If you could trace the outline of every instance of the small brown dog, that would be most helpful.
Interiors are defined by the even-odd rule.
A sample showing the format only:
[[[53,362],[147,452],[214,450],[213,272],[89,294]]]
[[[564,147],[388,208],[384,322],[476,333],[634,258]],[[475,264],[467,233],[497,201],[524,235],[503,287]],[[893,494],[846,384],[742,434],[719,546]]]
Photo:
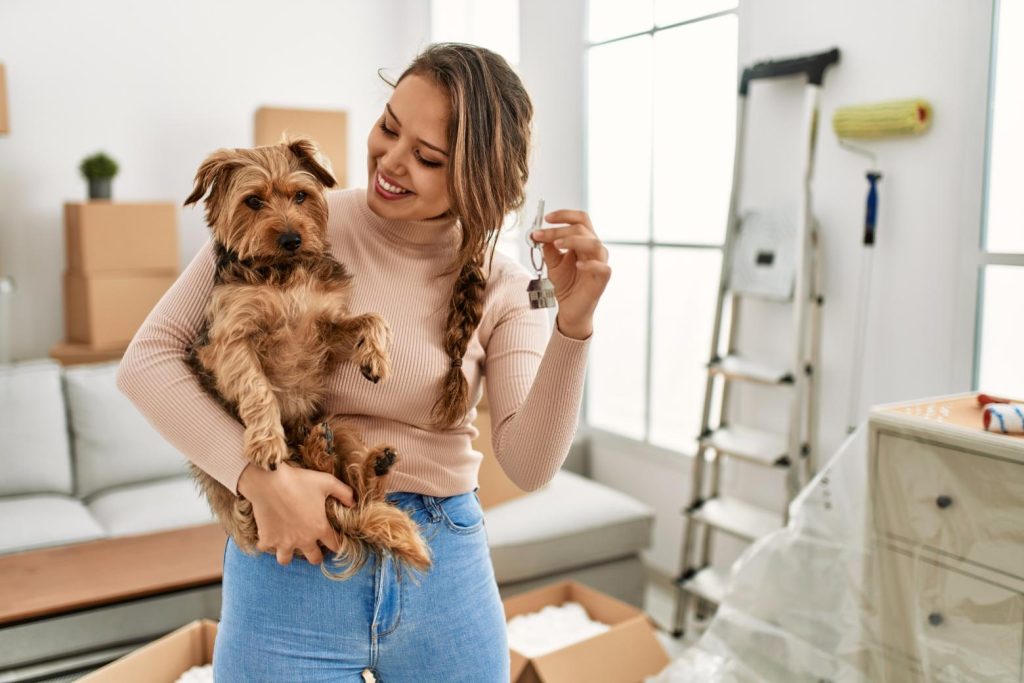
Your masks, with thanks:
[[[418,526],[403,510],[385,500],[384,477],[398,459],[396,451],[384,444],[369,449],[343,415],[324,416],[325,381],[340,361],[356,362],[363,376],[375,383],[390,376],[391,330],[377,314],[350,316],[348,308],[352,275],[330,253],[326,235],[328,212],[325,190],[337,184],[312,139],[283,137],[281,143],[248,149],[218,149],[200,165],[186,207],[199,201],[210,191],[204,205],[217,257],[214,286],[205,313],[204,325],[189,350],[189,362],[205,389],[245,426],[245,454],[257,466],[272,470],[282,463],[332,473],[353,489],[356,504],[350,509],[331,496],[326,501],[327,518],[339,536],[340,549],[333,561],[350,560],[349,568],[339,575],[323,570],[330,579],[345,580],[362,568],[370,550],[389,549],[398,563],[422,571],[431,565],[429,547],[420,536]],[[255,555],[258,537],[250,500],[236,495],[193,464],[189,463],[214,512],[242,550]]]

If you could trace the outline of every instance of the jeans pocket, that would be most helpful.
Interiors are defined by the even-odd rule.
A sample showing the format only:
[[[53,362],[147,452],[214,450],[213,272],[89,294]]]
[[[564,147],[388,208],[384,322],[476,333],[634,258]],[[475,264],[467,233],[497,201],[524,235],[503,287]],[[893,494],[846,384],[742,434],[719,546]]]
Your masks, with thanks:
[[[467,534],[479,531],[484,528],[484,515],[482,507],[474,492],[449,497],[440,502],[440,510],[446,526],[455,533]]]

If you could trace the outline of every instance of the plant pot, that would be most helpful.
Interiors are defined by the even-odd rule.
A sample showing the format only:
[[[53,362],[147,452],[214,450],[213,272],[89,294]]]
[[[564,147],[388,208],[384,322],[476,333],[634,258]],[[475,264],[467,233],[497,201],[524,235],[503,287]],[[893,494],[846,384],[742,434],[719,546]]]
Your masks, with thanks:
[[[111,193],[112,178],[91,178],[88,180],[89,194],[89,199],[111,199]]]

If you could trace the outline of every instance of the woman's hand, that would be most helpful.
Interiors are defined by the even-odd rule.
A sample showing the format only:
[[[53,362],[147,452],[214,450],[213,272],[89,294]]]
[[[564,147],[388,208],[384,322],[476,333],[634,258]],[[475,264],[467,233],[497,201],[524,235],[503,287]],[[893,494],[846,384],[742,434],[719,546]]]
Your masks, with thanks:
[[[246,466],[239,481],[239,492],[251,501],[258,532],[257,549],[266,552],[276,552],[278,564],[289,564],[296,548],[301,550],[309,564],[318,565],[323,561],[323,555],[317,541],[336,553],[339,548],[339,538],[327,518],[325,503],[327,497],[332,496],[348,507],[354,506],[353,490],[331,474],[290,465],[286,460],[273,471],[264,470],[253,464]]]
[[[592,322],[597,303],[610,278],[611,269],[608,263],[608,250],[597,237],[587,212],[576,210],[556,210],[545,215],[545,220],[550,223],[566,223],[561,227],[542,228],[532,232],[531,237],[537,242],[543,243],[543,254],[548,276],[554,286],[559,308],[555,323],[562,333],[573,338],[584,339],[592,335]]]

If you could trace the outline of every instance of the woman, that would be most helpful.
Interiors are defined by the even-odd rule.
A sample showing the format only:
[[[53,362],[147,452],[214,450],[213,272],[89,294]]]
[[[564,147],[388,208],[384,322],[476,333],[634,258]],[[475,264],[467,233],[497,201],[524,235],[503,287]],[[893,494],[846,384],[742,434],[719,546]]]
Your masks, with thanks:
[[[225,547],[222,614],[213,658],[217,681],[357,681],[365,670],[381,681],[508,681],[509,662],[503,609],[495,580],[476,483],[480,454],[470,446],[485,367],[496,457],[511,480],[527,491],[547,484],[561,466],[575,432],[594,311],[610,277],[607,254],[584,211],[558,210],[544,216],[553,225],[536,233],[559,304],[555,327],[550,333],[546,311],[529,307],[527,285],[536,275],[492,247],[505,215],[522,207],[527,176],[532,104],[520,80],[500,56],[474,45],[431,45],[403,72],[368,139],[368,186],[328,193],[331,252],[354,272],[352,315],[375,310],[393,327],[392,377],[378,385],[366,382],[355,368],[343,366],[331,378],[326,412],[350,415],[368,444],[389,443],[401,457],[388,476],[388,499],[408,511],[430,543],[434,566],[415,583],[397,579],[390,556],[374,557],[349,581],[335,582],[322,575],[319,544],[338,550],[323,508],[327,495],[352,506],[352,490],[329,474],[285,466],[271,472],[252,465],[243,457],[243,428],[203,391],[184,363],[184,347],[193,338],[212,284],[214,262],[209,240],[144,323],[123,358],[117,384],[163,434],[201,468],[253,503],[261,554],[249,557],[229,539]],[[298,548],[309,562],[290,562]]]

